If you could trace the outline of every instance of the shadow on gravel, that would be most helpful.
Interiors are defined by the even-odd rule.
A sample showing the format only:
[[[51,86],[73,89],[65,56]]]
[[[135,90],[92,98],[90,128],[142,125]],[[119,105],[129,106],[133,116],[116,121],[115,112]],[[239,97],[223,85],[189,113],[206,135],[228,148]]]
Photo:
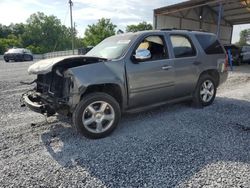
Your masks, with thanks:
[[[218,97],[213,105],[202,109],[195,109],[183,104],[179,104],[171,106],[167,106],[147,112],[125,116],[118,127],[112,135],[106,138],[97,140],[89,140],[79,135],[70,127],[58,122],[51,126],[51,130],[41,136],[43,142],[51,156],[64,168],[73,169],[77,167],[85,169],[91,176],[101,181],[103,185],[113,187],[174,187],[188,180],[203,169],[206,165],[221,162],[235,162],[250,163],[250,118],[249,114],[250,102],[246,101]],[[82,181],[86,181],[86,177],[82,176]]]

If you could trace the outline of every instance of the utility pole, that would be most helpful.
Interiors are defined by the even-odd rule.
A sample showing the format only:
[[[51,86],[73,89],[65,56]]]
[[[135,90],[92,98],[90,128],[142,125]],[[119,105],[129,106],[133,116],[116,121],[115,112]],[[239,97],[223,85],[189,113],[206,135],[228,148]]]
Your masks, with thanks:
[[[72,8],[73,4],[72,0],[69,0],[70,9],[70,13],[71,27],[71,32],[72,42],[72,46],[73,56],[74,54],[74,30],[73,23],[72,12]]]
[[[217,11],[219,11],[218,15],[217,28],[217,38],[220,38],[220,32],[221,28],[220,30],[221,25],[221,21],[223,12],[223,6],[221,1],[219,5],[219,10]]]

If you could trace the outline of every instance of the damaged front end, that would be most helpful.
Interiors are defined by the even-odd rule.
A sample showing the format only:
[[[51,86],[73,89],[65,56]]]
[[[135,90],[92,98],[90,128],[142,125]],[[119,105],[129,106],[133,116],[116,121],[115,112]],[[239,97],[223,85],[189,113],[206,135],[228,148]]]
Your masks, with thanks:
[[[65,57],[43,60],[34,64],[29,67],[28,72],[31,74],[37,74],[36,85],[34,89],[28,91],[23,94],[21,100],[24,105],[28,107],[33,111],[43,114],[47,116],[51,116],[57,113],[65,115],[70,116],[75,106],[76,100],[80,101],[80,97],[77,85],[73,76],[66,73],[69,68],[80,66],[87,64],[103,61],[103,59],[97,58],[88,57],[80,56],[68,56],[70,57]]]
[[[36,84],[35,88],[34,89],[27,92],[22,95],[22,100],[24,104],[32,110],[39,113],[43,114],[47,116],[51,116],[57,112],[66,115],[68,115],[69,111],[69,104],[68,104],[70,93],[70,86],[71,82],[70,78],[65,78],[64,75],[56,73],[57,72],[52,71],[52,72],[45,74],[41,74],[37,75]]]

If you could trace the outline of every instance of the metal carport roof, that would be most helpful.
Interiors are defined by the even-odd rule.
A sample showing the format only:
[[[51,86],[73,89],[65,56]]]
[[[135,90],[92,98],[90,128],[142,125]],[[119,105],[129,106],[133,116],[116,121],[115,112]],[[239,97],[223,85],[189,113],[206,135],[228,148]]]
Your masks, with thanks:
[[[181,3],[165,7],[159,8],[154,10],[155,15],[159,14],[164,15],[172,14],[178,12],[184,11],[190,9],[206,6],[217,14],[218,14],[219,4],[222,3],[223,7],[223,12],[222,17],[225,21],[231,25],[244,24],[250,23],[250,0],[209,0],[211,1],[203,0],[189,0],[191,1],[186,1]]]
[[[217,33],[217,35],[223,43],[230,43],[232,38],[233,25],[244,24],[250,23],[250,0],[190,0],[184,2],[160,8],[154,10],[154,29],[170,28],[185,29],[198,30],[202,30],[210,32]]]

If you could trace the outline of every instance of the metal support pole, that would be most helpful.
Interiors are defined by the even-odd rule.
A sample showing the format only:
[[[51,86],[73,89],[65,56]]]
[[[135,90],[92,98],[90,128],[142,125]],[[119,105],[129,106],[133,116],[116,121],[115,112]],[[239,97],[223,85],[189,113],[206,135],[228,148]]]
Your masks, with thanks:
[[[222,16],[223,7],[222,2],[220,2],[219,9],[218,19],[217,32],[217,38],[220,38],[220,28]]]
[[[72,44],[72,50],[74,56],[74,30],[73,23],[72,12],[72,8],[73,4],[72,0],[69,0],[70,8],[70,14],[71,26],[71,30]]]
[[[203,28],[203,15],[204,17],[203,11],[203,7],[200,7],[199,18],[199,28],[202,32]]]

